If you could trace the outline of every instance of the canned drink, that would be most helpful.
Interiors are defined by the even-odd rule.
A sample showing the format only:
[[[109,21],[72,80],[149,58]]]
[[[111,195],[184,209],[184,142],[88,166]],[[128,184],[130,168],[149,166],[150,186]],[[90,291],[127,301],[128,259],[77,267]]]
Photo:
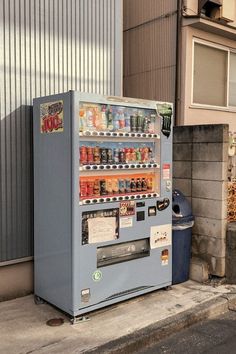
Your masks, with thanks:
[[[120,195],[121,194],[125,193],[125,183],[124,179],[120,179],[118,180],[119,190]]]
[[[130,131],[132,132],[136,132],[137,128],[137,116],[133,115],[131,116],[130,117]]]
[[[151,177],[147,179],[147,190],[149,191],[153,191],[153,180]]]
[[[114,194],[118,194],[119,190],[119,186],[118,179],[117,178],[113,178],[112,181],[112,190]]]
[[[101,148],[100,151],[101,164],[107,164],[107,149],[103,148]]]
[[[86,146],[81,146],[80,149],[80,164],[85,165],[87,164],[87,150]]]
[[[108,164],[112,164],[113,162],[113,154],[112,149],[107,149],[107,160]]]
[[[113,157],[114,163],[118,164],[119,162],[119,150],[120,149],[116,148],[113,150]]]
[[[100,195],[100,184],[98,179],[95,179],[93,186],[93,195],[97,197],[101,196]]]
[[[125,182],[125,191],[126,193],[130,193],[131,191],[131,180],[130,179],[126,179]]]
[[[91,147],[87,147],[87,160],[88,164],[92,164],[94,163],[94,159],[93,148]]]
[[[94,147],[93,152],[93,154],[94,164],[98,164],[96,165],[100,164],[101,160],[100,162],[100,149],[98,146]]]
[[[141,178],[137,178],[136,185],[136,190],[137,192],[141,192],[142,190],[142,183],[140,179]]]
[[[147,191],[147,182],[145,178],[142,178],[142,191]]]
[[[113,193],[112,186],[112,179],[107,179],[106,182],[106,190],[108,194],[112,194]]]
[[[100,195],[106,195],[107,194],[106,185],[106,181],[107,180],[104,179],[100,180]]]
[[[87,182],[87,195],[88,197],[92,197],[94,192],[94,181],[90,180]]]
[[[125,163],[125,156],[124,149],[120,149],[119,152],[119,163]]]
[[[86,197],[87,195],[87,181],[85,181],[81,180],[80,183],[80,196],[82,197]]]
[[[136,183],[134,178],[132,178],[130,184],[130,188],[132,193],[136,192]]]

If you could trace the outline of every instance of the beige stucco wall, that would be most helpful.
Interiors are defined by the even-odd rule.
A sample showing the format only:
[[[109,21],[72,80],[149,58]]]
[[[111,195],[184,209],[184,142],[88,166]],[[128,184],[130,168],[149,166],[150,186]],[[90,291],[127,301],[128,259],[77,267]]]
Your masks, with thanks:
[[[191,104],[192,89],[193,61],[193,39],[196,38],[212,42],[215,44],[219,44],[231,48],[236,49],[236,42],[228,39],[187,26],[182,28],[182,50],[181,63],[180,65],[181,69],[180,75],[181,79],[180,116],[178,123],[178,125],[212,124],[229,124],[229,129],[236,131],[236,109],[218,108],[217,109],[209,108],[208,109],[197,106]]]

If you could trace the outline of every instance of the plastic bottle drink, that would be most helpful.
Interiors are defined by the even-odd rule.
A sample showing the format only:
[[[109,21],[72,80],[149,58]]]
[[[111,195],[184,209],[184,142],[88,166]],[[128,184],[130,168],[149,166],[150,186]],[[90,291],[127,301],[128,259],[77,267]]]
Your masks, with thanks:
[[[120,130],[124,130],[125,126],[125,119],[124,114],[122,110],[120,110],[119,113],[119,128]]]
[[[145,178],[142,178],[142,191],[147,191],[147,182]]]
[[[107,164],[107,149],[105,148],[101,148],[100,151],[101,164]]]
[[[129,179],[125,179],[125,191],[126,193],[130,193],[131,191],[131,180]]]
[[[149,177],[147,180],[147,190],[149,191],[153,191],[153,181],[152,177]]]
[[[136,160],[139,164],[141,161],[141,148],[139,149],[138,147],[136,150]]]
[[[119,162],[119,150],[120,149],[116,148],[113,150],[113,157],[114,163],[118,164]]]
[[[107,127],[109,131],[113,131],[114,127],[113,125],[113,121],[112,110],[110,106],[107,107],[107,113],[106,111],[107,117]]]
[[[93,195],[96,196],[100,196],[100,183],[98,179],[97,178],[94,182],[93,191]]]
[[[80,130],[81,132],[86,130],[86,118],[85,111],[84,109],[80,109],[79,113],[80,121]]]
[[[132,194],[134,192],[136,192],[136,183],[134,178],[132,178],[131,181],[130,186]]]
[[[87,129],[91,131],[94,130],[95,126],[94,128],[94,117],[93,110],[89,108],[86,111],[86,125]]]
[[[118,194],[119,190],[118,178],[117,180],[117,178],[113,178],[112,181],[112,190],[114,194]]]
[[[105,130],[106,130],[108,125],[107,122],[106,108],[104,105],[101,112],[100,126],[100,130],[104,131]]]
[[[140,179],[141,178],[137,178],[136,185],[136,190],[137,192],[141,192],[142,190],[142,183]]]
[[[130,149],[129,148],[125,148],[125,161],[126,163],[130,163]]]
[[[113,154],[112,149],[107,149],[107,160],[108,164],[112,164],[113,162]]]
[[[151,148],[149,148],[148,157],[148,162],[153,163],[154,162],[153,149]]]
[[[99,146],[95,146],[97,147],[94,147],[93,152],[94,164],[99,165],[101,161],[100,160],[100,150]]]
[[[117,113],[114,115],[113,122],[114,131],[118,131],[120,126],[119,123],[119,114]]]
[[[120,179],[118,180],[119,186],[119,193],[122,194],[125,192],[125,183],[124,179]]]
[[[148,117],[145,116],[143,122],[143,128],[142,130],[144,133],[148,133],[149,124],[148,121]]]
[[[100,195],[107,195],[106,185],[106,181],[107,180],[103,179],[101,180],[100,181]]]
[[[106,190],[108,194],[112,194],[113,193],[112,186],[112,179],[107,179],[106,182]]]
[[[120,149],[119,152],[119,162],[121,163],[125,163],[125,156],[124,149]]]
[[[125,116],[125,130],[126,132],[130,132],[130,117],[127,113]]]

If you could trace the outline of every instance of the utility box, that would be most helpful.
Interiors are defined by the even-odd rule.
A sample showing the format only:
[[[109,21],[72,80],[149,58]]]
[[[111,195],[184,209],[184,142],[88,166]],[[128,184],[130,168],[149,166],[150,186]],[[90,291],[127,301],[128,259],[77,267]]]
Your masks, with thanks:
[[[34,217],[35,292],[36,296],[56,306],[73,317],[139,295],[170,285],[172,280],[172,237],[171,233],[172,213],[172,104],[145,100],[95,95],[70,91],[70,92],[34,99]]]

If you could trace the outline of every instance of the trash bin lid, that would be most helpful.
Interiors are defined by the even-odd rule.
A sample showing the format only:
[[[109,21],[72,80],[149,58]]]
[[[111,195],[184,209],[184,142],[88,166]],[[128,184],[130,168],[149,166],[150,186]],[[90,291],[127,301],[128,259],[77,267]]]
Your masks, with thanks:
[[[192,213],[191,205],[190,204],[182,192],[176,189],[174,189],[172,195],[172,217],[173,223],[185,222],[186,221],[194,220]]]

